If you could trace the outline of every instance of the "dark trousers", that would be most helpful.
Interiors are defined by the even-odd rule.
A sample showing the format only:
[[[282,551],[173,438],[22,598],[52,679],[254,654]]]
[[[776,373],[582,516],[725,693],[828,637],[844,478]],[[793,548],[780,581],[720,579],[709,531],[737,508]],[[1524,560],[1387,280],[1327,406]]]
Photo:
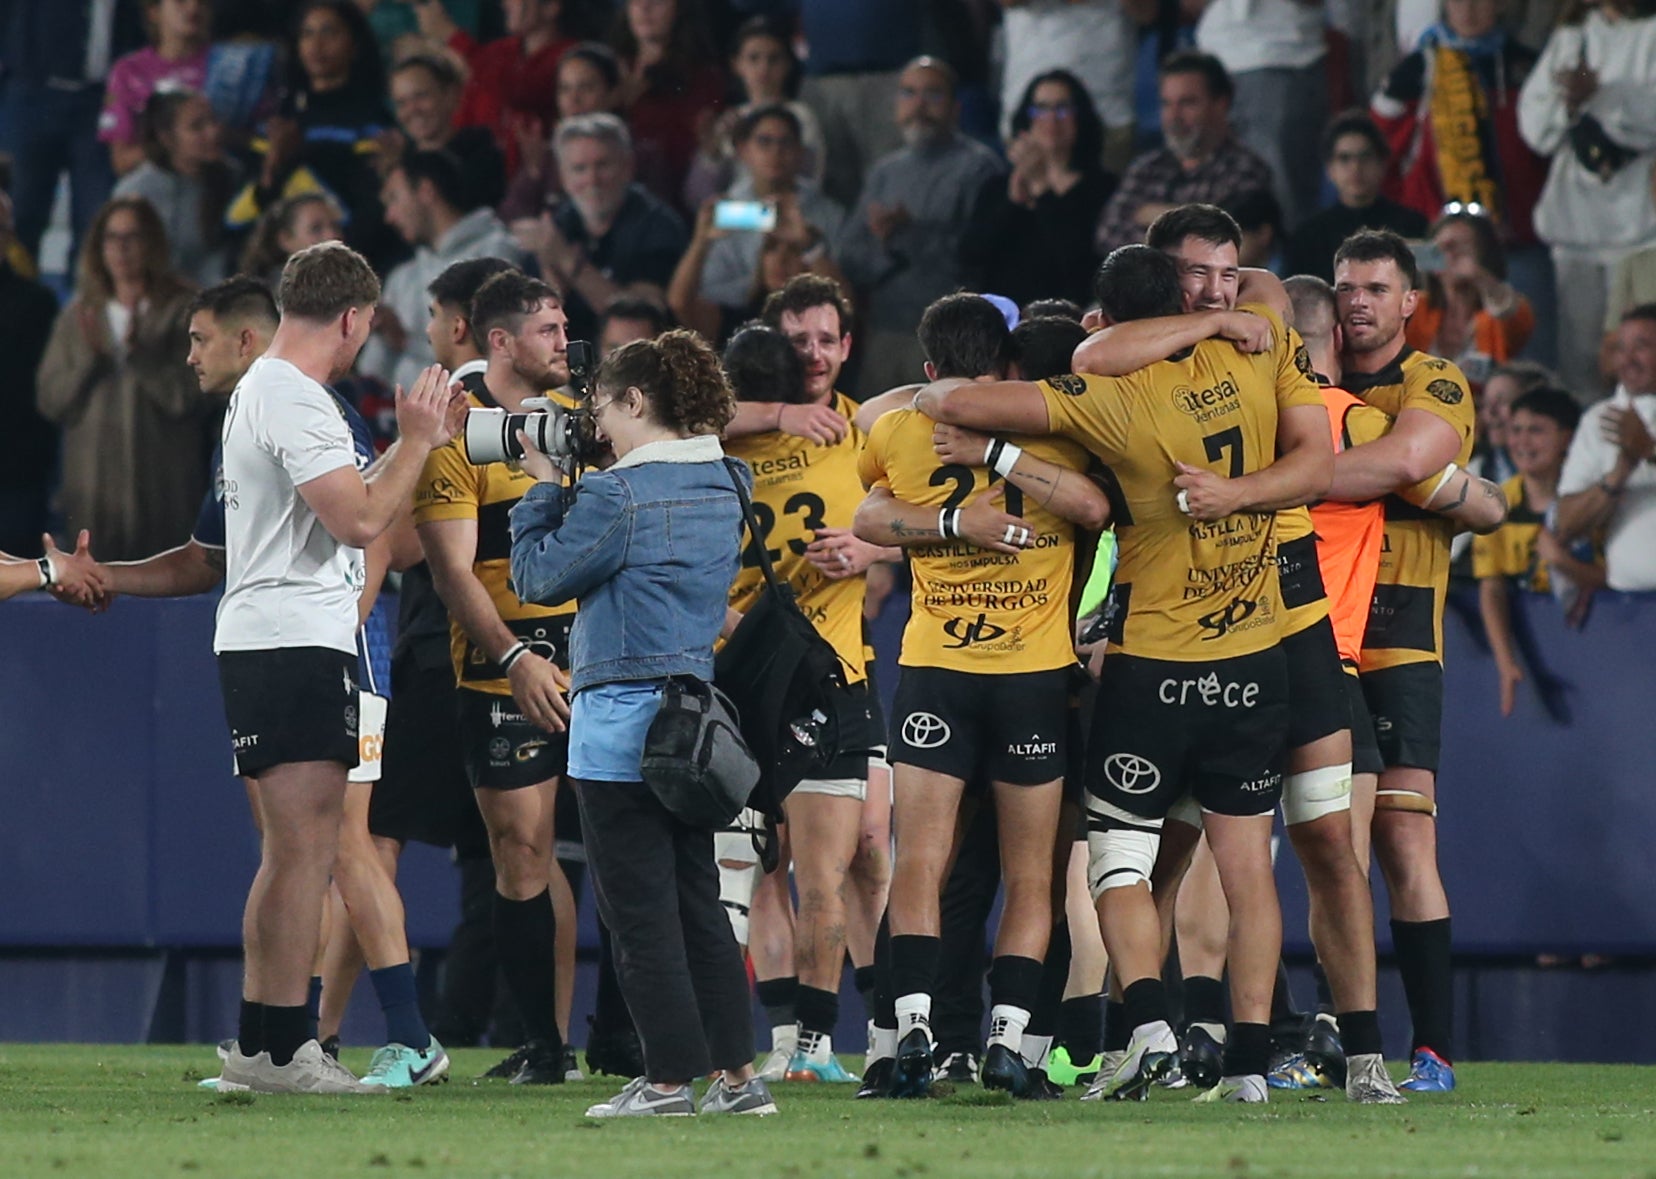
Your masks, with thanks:
[[[648,1079],[660,1082],[685,1082],[716,1069],[740,1069],[754,1060],[754,1034],[745,968],[720,899],[711,830],[693,829],[674,819],[642,782],[574,781],[584,827],[588,864],[600,913],[610,930],[620,986],[640,1035]]]
[[[12,189],[16,237],[37,261],[40,244],[49,222],[59,176],[66,171],[70,174],[71,225],[73,238],[69,269],[72,276],[82,235],[112,190],[114,179],[107,146],[97,140],[98,120],[104,95],[100,86],[72,92],[22,82],[14,78],[0,84],[0,149],[12,154],[14,171]]]

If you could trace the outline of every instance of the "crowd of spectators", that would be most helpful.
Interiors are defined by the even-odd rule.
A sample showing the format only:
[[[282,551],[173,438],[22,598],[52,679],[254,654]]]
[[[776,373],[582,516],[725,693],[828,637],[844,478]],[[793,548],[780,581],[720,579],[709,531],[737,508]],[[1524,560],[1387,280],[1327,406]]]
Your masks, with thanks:
[[[181,313],[191,290],[238,270],[271,279],[292,250],[335,236],[364,251],[385,278],[385,296],[352,388],[367,412],[432,359],[424,332],[426,283],[453,260],[491,254],[536,271],[565,293],[572,335],[613,345],[678,322],[720,344],[789,278],[808,270],[841,280],[856,300],[855,346],[846,392],[865,397],[919,376],[915,323],[927,303],[957,288],[1086,304],[1092,268],[1171,205],[1200,200],[1226,207],[1245,229],[1244,264],[1330,278],[1334,247],[1357,228],[1392,228],[1417,242],[1425,291],[1408,329],[1411,346],[1457,360],[1480,392],[1486,471],[1521,481],[1546,554],[1606,550],[1612,589],[1655,590],[1651,438],[1656,422],[1656,197],[1656,0],[302,0],[0,0],[0,330],[9,345],[0,547],[28,552],[43,527],[91,528],[100,557],[138,556],[187,537],[221,407],[197,395]],[[1529,444],[1508,454],[1513,421],[1526,439],[1551,424],[1574,442],[1551,471]],[[61,180],[72,262],[39,273]],[[1578,425],[1532,385],[1592,405]]]

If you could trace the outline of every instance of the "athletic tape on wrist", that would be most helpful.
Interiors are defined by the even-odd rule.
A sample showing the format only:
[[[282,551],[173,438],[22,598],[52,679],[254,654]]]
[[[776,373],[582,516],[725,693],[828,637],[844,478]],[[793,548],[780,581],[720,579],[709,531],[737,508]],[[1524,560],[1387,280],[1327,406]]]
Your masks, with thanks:
[[[519,640],[502,656],[499,662],[503,672],[509,673],[513,665],[524,656],[530,653],[528,645],[523,640]]]
[[[996,441],[999,448],[989,462],[990,467],[1003,478],[1009,478],[1018,461],[1022,454],[1022,449],[1008,442]]]

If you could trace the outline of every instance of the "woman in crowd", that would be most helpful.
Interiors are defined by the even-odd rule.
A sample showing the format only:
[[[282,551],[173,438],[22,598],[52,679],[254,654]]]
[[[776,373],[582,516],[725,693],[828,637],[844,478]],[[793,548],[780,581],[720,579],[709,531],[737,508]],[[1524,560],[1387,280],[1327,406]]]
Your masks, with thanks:
[[[461,125],[486,127],[493,133],[501,150],[506,153],[508,176],[514,176],[519,165],[519,138],[531,128],[542,139],[558,116],[556,108],[557,72],[560,60],[574,42],[562,31],[563,0],[502,0],[507,36],[482,45],[454,24],[440,3],[421,4],[418,13],[422,33],[430,40],[447,45],[465,58],[471,71],[458,116]]]
[[[1425,292],[1405,328],[1410,347],[1454,360],[1464,371],[1475,393],[1479,392],[1495,366],[1505,364],[1522,350],[1534,329],[1535,317],[1528,301],[1507,282],[1506,258],[1495,223],[1487,217],[1461,212],[1443,216],[1431,229],[1430,240],[1441,257],[1440,268],[1425,267]]]
[[[383,174],[407,151],[446,151],[460,163],[469,193],[467,209],[499,205],[506,191],[505,158],[492,133],[484,127],[457,125],[457,115],[466,81],[463,71],[449,53],[419,52],[402,58],[391,70],[389,86],[393,110],[401,130],[383,136],[378,161]]]
[[[765,17],[753,17],[743,24],[735,36],[729,68],[743,95],[741,105],[723,113],[712,125],[685,181],[685,207],[698,208],[705,199],[726,189],[738,178],[741,164],[734,138],[735,127],[742,117],[761,107],[785,105],[799,121],[802,147],[799,162],[801,175],[820,185],[826,160],[820,125],[809,107],[797,100],[800,70],[787,30]]]
[[[726,81],[707,36],[707,22],[698,0],[626,0],[611,41],[623,66],[622,103],[635,143],[661,152],[665,160],[664,188],[652,190],[671,205],[681,207],[683,185],[698,144],[708,132],[724,99]]]
[[[201,91],[207,79],[213,5],[209,0],[144,0],[143,7],[153,44],[124,56],[111,65],[99,127],[99,138],[109,146],[112,167],[119,176],[129,172],[147,159],[141,120],[148,101],[157,90],[178,87]]]
[[[828,250],[843,220],[843,210],[800,173],[801,127],[788,106],[775,105],[756,109],[739,120],[733,136],[742,171],[722,201],[706,200],[699,211],[694,236],[669,285],[668,302],[680,322],[720,341],[737,325],[754,316],[767,295],[798,273],[810,270],[840,279]],[[719,228],[716,211],[724,202],[758,203],[774,210],[775,224],[771,230]]]
[[[187,313],[193,289],[169,265],[166,234],[156,210],[142,197],[124,196],[108,201],[91,225],[79,261],[75,296],[57,317],[37,379],[37,402],[40,413],[63,429],[61,506],[70,533],[89,528],[102,560],[136,560],[187,541],[205,491],[208,462],[222,406],[203,394],[188,364]]]
[[[1057,69],[1032,79],[1013,118],[1008,154],[1013,166],[1010,176],[994,176],[985,183],[962,249],[983,275],[982,289],[1010,297],[1020,305],[1036,298],[1057,296],[1085,303],[1091,298],[1091,279],[1098,260],[1092,242],[1100,214],[1116,183],[1100,164],[1104,130],[1088,91],[1072,73]]]
[[[1536,151],[1552,159],[1535,215],[1536,234],[1551,247],[1559,300],[1557,320],[1558,368],[1566,388],[1589,399],[1602,387],[1597,369],[1611,277],[1620,260],[1656,244],[1656,210],[1650,195],[1650,175],[1656,156],[1656,0],[1571,0],[1520,94],[1519,123],[1524,139]]]
[[[677,820],[642,780],[643,746],[669,676],[711,681],[714,643],[724,623],[727,591],[738,570],[742,533],[736,478],[751,482],[745,467],[727,467],[718,438],[735,408],[715,353],[690,332],[674,331],[620,347],[599,366],[590,400],[597,430],[615,452],[614,466],[582,475],[572,494],[559,485],[552,461],[530,450],[522,465],[540,480],[512,511],[512,579],[524,600],[548,605],[577,599],[580,608],[571,634],[569,772],[580,804],[588,860],[601,913],[612,934],[622,990],[639,1028],[646,1074],[586,1113],[593,1117],[694,1114],[693,1079],[719,1071],[700,1103],[700,1112],[764,1114],[776,1111],[765,1085],[753,1072],[754,1037],[745,970],[719,896],[711,832]]]
[[[145,161],[118,182],[114,196],[143,196],[161,214],[170,246],[172,268],[199,286],[211,286],[229,274],[229,252],[224,239],[224,212],[235,189],[240,167],[224,153],[220,140],[220,127],[206,98],[193,90],[176,89],[155,92],[145,106],[141,127]]]
[[[300,250],[324,241],[343,239],[344,212],[328,193],[314,191],[282,199],[261,216],[242,255],[240,272],[264,279],[274,289],[287,258]]]
[[[386,81],[376,42],[360,7],[352,0],[307,0],[300,11],[291,63],[290,88],[280,114],[269,121],[266,149],[255,180],[234,202],[229,217],[232,227],[250,226],[264,210],[285,196],[322,189],[333,194],[347,214],[344,237],[383,273],[407,251],[400,237],[384,223],[376,158],[381,135],[394,125],[387,104]]]

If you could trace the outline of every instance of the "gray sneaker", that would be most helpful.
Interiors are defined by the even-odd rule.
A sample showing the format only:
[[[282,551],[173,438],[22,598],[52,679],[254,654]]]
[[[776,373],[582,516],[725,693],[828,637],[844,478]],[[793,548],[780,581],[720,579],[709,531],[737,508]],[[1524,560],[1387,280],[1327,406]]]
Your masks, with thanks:
[[[1406,1101],[1386,1070],[1383,1057],[1380,1053],[1355,1055],[1346,1058],[1347,1069],[1346,1094],[1349,1101],[1364,1104],[1402,1104]]]
[[[714,1079],[702,1098],[699,1106],[701,1114],[729,1114],[765,1116],[779,1112],[764,1079],[756,1076],[740,1087],[732,1088],[720,1073]]]
[[[672,1093],[661,1092],[643,1078],[637,1078],[630,1082],[612,1099],[589,1107],[584,1115],[593,1118],[652,1116],[682,1117],[696,1115],[696,1109],[691,1088],[687,1085]]]
[[[302,1045],[288,1064],[276,1067],[267,1052],[249,1058],[235,1051],[225,1063],[218,1088],[222,1091],[244,1088],[255,1092],[274,1093],[355,1094],[385,1092],[383,1088],[365,1086],[348,1070],[324,1053],[319,1043],[313,1039]]]

